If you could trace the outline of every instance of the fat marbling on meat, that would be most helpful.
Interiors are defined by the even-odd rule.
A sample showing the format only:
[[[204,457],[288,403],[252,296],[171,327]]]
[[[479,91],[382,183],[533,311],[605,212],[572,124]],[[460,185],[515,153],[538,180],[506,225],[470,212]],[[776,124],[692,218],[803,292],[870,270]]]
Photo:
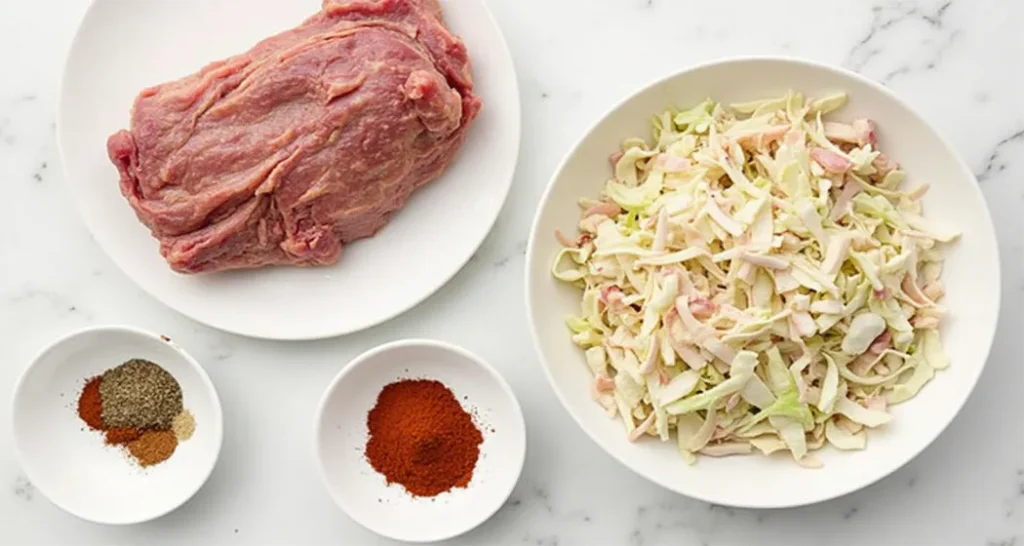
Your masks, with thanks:
[[[315,266],[335,263],[347,242],[373,235],[401,208],[414,189],[438,177],[454,159],[482,102],[473,92],[470,62],[463,42],[446,28],[437,0],[326,0],[321,11],[297,27],[264,40],[243,54],[211,63],[195,74],[143,90],[134,102],[129,129],[112,134],[107,143],[109,157],[119,170],[121,192],[160,244],[160,252],[175,271],[190,273],[279,265]]]

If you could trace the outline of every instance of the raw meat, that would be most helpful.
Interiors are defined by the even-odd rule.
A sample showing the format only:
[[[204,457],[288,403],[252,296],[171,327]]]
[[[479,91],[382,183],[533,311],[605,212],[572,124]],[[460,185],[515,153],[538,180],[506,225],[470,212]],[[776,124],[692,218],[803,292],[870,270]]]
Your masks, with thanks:
[[[287,264],[309,266],[336,263],[345,243],[375,234],[403,204],[414,189],[438,177],[453,160],[482,104],[474,93],[469,60],[463,42],[448,31],[436,0],[326,0],[321,11],[295,28],[264,40],[246,53],[210,64],[191,76],[143,90],[134,103],[130,130],[122,130],[108,138],[108,155],[120,172],[120,191],[160,243],[160,252],[175,271],[191,273]]]

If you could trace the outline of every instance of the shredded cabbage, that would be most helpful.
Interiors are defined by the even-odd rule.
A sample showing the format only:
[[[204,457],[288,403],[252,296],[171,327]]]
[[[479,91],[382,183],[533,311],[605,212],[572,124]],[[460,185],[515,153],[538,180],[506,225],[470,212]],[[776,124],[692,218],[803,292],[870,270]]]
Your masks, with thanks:
[[[581,314],[565,319],[573,341],[584,350],[594,381],[594,399],[611,415],[621,418],[630,441],[649,436],[668,442],[673,433],[682,457],[692,464],[699,455],[720,456],[786,450],[804,467],[821,466],[811,452],[827,444],[843,450],[864,449],[869,429],[890,421],[888,406],[910,399],[948,363],[937,329],[943,316],[940,247],[959,236],[923,216],[920,202],[927,185],[906,192],[897,188],[906,175],[880,151],[871,120],[859,119],[849,123],[829,118],[847,102],[845,92],[812,99],[791,91],[784,96],[729,105],[706,100],[686,110],[671,109],[653,118],[652,139],[631,138],[624,142],[599,200],[583,199],[577,239],[557,234],[563,246],[552,264],[553,277],[582,289]]]

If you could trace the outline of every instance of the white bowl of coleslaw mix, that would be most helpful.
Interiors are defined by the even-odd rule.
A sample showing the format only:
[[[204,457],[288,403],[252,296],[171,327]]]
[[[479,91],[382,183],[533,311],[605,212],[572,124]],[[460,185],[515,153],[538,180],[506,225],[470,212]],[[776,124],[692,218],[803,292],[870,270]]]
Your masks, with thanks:
[[[956,153],[916,113],[882,86],[846,71],[799,60],[750,58],[714,62],[689,69],[645,87],[604,116],[566,157],[544,195],[533,226],[526,267],[528,312],[540,358],[558,397],[584,430],[611,455],[643,476],[679,493],[722,505],[769,508],[809,504],[852,492],[889,474],[918,454],[948,425],[969,396],[985,364],[996,327],[1000,286],[997,248],[992,223],[975,178]]]

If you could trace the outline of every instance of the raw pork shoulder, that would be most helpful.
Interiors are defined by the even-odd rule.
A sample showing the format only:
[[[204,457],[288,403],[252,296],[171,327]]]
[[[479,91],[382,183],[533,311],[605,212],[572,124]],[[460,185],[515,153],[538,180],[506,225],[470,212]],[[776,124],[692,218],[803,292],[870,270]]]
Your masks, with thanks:
[[[142,221],[160,242],[160,252],[175,271],[193,273],[284,264],[308,266],[336,263],[344,243],[373,235],[418,187],[438,177],[452,161],[464,139],[467,127],[482,107],[474,92],[465,44],[445,27],[437,0],[327,0],[321,11],[299,26],[258,43],[246,53],[207,65],[196,74],[141,91],[133,106],[130,130],[122,130],[108,138],[108,155],[120,172],[120,189]]]

